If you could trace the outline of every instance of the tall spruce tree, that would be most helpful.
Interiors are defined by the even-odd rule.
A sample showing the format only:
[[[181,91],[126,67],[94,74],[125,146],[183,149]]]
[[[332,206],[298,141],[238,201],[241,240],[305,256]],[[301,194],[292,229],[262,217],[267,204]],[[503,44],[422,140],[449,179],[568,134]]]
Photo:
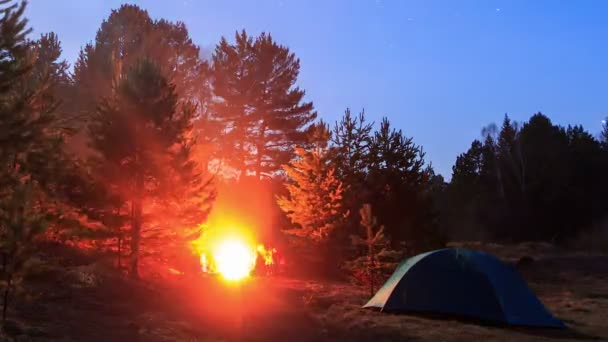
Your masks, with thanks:
[[[153,236],[176,236],[180,221],[175,221],[187,207],[191,223],[202,220],[208,212],[213,195],[212,190],[190,155],[192,144],[191,132],[194,113],[193,105],[178,105],[178,99],[174,87],[163,77],[160,69],[152,61],[142,60],[134,65],[119,83],[115,95],[104,100],[90,126],[92,146],[98,154],[98,175],[103,184],[114,191],[129,206],[130,218],[130,274],[137,278],[140,252],[140,242],[146,231],[153,231]],[[196,205],[186,205],[195,200]],[[171,221],[169,227],[165,221]],[[163,215],[155,217],[154,213]],[[161,211],[160,206],[166,208]]]

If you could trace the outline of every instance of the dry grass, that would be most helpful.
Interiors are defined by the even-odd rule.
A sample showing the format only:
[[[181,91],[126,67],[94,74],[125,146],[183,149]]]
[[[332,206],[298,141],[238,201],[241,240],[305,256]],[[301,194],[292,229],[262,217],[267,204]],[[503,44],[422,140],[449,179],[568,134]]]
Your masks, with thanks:
[[[410,315],[393,315],[361,309],[368,297],[367,291],[346,284],[292,279],[254,279],[241,286],[227,286],[215,279],[176,277],[144,282],[128,281],[101,264],[67,265],[52,260],[29,279],[31,299],[18,301],[11,313],[10,335],[24,341],[260,341],[392,341],[417,340],[442,341],[474,340],[493,341],[582,340],[589,339],[608,340],[608,256],[567,252],[545,244],[527,244],[508,246],[459,243],[470,248],[491,252],[509,262],[514,262],[523,256],[530,256],[535,260],[521,270],[531,287],[554,314],[570,327],[569,331],[506,328],[480,325],[475,322],[433,318]]]

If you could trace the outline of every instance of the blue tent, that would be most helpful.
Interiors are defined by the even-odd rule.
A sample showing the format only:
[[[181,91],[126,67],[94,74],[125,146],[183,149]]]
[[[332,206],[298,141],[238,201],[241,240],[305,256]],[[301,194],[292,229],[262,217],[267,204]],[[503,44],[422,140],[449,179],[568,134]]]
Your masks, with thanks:
[[[551,315],[529,288],[523,278],[512,266],[505,264],[495,257],[485,253],[458,248],[447,248],[418,255],[406,260],[399,265],[395,272],[364,307],[369,308],[379,308],[383,311],[398,312],[412,312],[444,314],[475,318],[486,321],[515,325],[565,328],[564,324]]]

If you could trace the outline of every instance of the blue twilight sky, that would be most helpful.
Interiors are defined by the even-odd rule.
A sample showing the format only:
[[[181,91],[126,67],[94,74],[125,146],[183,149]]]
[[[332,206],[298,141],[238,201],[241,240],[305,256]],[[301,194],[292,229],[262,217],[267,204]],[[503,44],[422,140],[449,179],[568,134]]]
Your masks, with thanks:
[[[385,116],[423,147],[437,171],[449,178],[456,156],[467,149],[473,139],[479,137],[482,126],[492,122],[500,122],[505,112],[519,122],[541,110],[559,124],[582,124],[595,135],[601,128],[601,121],[608,113],[608,0],[563,1],[545,0],[408,1],[404,0],[174,0],[31,0],[27,14],[35,33],[55,31],[62,41],[65,58],[72,64],[82,45],[92,40],[103,18],[124,2],[135,3],[148,10],[152,17],[186,22],[194,41],[209,53],[221,36],[233,37],[235,30],[245,29],[253,35],[263,31],[271,32],[276,40],[290,48],[301,60],[300,86],[305,89],[322,117],[333,123],[348,106],[356,112],[364,108],[369,119],[378,121]]]

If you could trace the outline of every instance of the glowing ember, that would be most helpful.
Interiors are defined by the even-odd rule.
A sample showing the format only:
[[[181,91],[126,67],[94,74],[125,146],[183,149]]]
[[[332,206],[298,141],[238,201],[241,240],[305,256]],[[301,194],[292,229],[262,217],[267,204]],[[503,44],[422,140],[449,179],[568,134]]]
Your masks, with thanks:
[[[176,275],[181,275],[184,273],[174,268],[170,267],[168,269],[169,273]]]
[[[217,270],[225,279],[233,281],[239,280],[249,276],[255,265],[256,258],[256,254],[254,250],[248,247],[246,243],[236,239],[228,239],[220,242],[213,250],[213,258],[215,262]]]

